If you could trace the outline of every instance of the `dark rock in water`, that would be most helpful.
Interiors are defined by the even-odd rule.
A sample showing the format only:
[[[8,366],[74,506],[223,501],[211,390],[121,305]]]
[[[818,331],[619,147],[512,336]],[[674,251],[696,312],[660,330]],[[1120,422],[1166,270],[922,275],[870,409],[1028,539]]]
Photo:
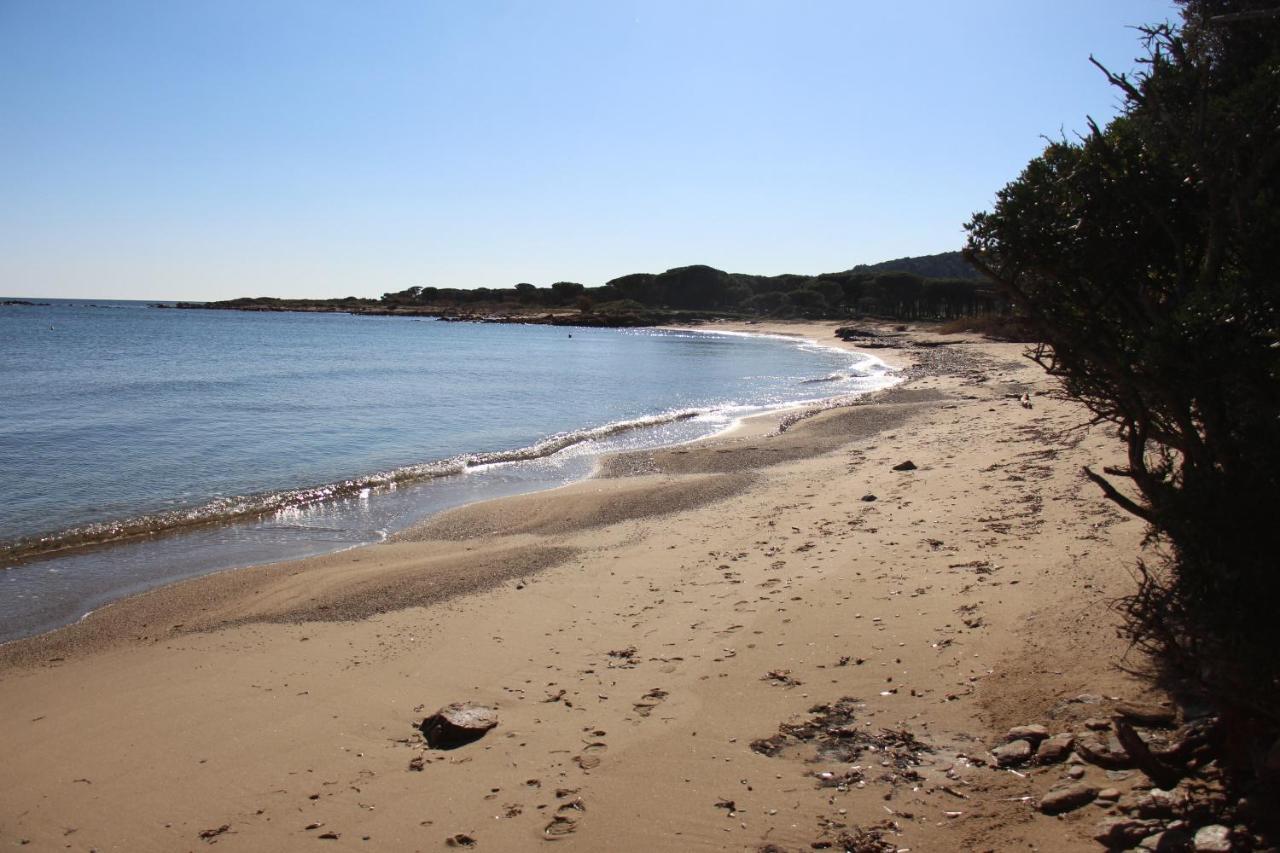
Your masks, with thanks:
[[[997,760],[998,765],[1003,767],[1026,762],[1032,757],[1033,749],[1029,741],[1022,739],[1018,739],[992,750],[992,754]]]
[[[1141,820],[1119,817],[1113,817],[1100,822],[1093,838],[1109,849],[1127,849],[1137,844],[1147,837],[1161,831],[1164,825],[1158,820]]]
[[[1057,763],[1066,759],[1069,755],[1074,745],[1074,736],[1069,733],[1061,733],[1048,738],[1042,741],[1037,748],[1035,757],[1037,763],[1042,764]]]
[[[464,702],[447,705],[422,721],[420,729],[429,746],[438,749],[453,749],[473,742],[498,725],[498,716],[494,709],[472,703]]]
[[[1041,800],[1039,807],[1042,813],[1053,815],[1076,809],[1093,801],[1098,793],[1098,789],[1094,786],[1082,784],[1076,784],[1049,791]]]
[[[894,471],[907,471],[916,470],[917,466],[910,460],[906,460],[892,467]]]

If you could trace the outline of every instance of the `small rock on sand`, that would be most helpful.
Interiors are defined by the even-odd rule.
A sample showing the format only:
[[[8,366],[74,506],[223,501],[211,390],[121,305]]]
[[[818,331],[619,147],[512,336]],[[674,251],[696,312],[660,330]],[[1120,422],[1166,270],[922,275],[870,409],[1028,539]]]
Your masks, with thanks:
[[[1035,758],[1038,764],[1048,764],[1061,762],[1068,757],[1074,745],[1074,736],[1069,733],[1061,733],[1047,738],[1040,742],[1036,750]]]
[[[993,749],[992,754],[997,760],[999,766],[1008,766],[1025,762],[1031,758],[1033,753],[1031,744],[1028,740],[1018,739]]]
[[[1177,715],[1175,709],[1159,706],[1125,702],[1117,702],[1114,707],[1114,713],[1132,722],[1142,725],[1162,727],[1173,725],[1176,721]]]
[[[1010,741],[1020,739],[1024,739],[1036,744],[1048,737],[1049,733],[1045,726],[1036,724],[1017,726],[1010,729],[1005,738]]]
[[[910,460],[906,460],[892,467],[894,471],[907,471],[916,470],[917,466]]]
[[[1104,820],[1099,824],[1094,836],[1095,840],[1111,849],[1126,849],[1141,842],[1145,838],[1162,830],[1163,824],[1156,820],[1142,820],[1120,817],[1112,817]]]
[[[1114,735],[1105,739],[1095,734],[1089,736],[1076,739],[1075,748],[1076,752],[1089,763],[1111,770],[1120,770],[1132,767],[1132,760]]]
[[[1040,809],[1043,813],[1052,815],[1076,809],[1093,801],[1098,793],[1098,788],[1083,784],[1076,784],[1049,791],[1040,801]]]
[[[1152,788],[1145,794],[1137,798],[1134,804],[1135,809],[1140,816],[1154,818],[1171,818],[1186,807],[1186,797],[1184,792],[1179,789],[1168,790],[1156,788]]]
[[[420,729],[430,747],[438,749],[453,749],[473,742],[498,725],[498,717],[495,709],[468,702],[459,702],[444,706],[435,713],[423,720]]]
[[[1200,828],[1196,833],[1193,841],[1195,853],[1230,853],[1232,849],[1229,827],[1220,825],[1211,825]]]
[[[1179,830],[1172,829],[1149,836],[1140,843],[1138,849],[1156,851],[1163,853],[1170,851],[1187,851],[1192,849],[1192,839],[1190,835]]]

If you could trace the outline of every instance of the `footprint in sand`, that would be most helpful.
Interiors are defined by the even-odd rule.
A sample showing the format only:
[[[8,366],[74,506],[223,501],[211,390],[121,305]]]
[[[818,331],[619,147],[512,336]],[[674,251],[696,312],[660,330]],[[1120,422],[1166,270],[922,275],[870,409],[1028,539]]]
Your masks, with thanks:
[[[653,688],[644,695],[641,700],[633,705],[633,709],[642,717],[648,717],[656,707],[662,703],[668,695],[667,691],[660,688]]]
[[[581,754],[574,757],[573,760],[582,770],[589,770],[595,768],[601,763],[601,755],[607,748],[607,744],[600,742],[593,742],[584,747]]]
[[[577,820],[572,817],[564,815],[555,815],[549,823],[544,827],[543,836],[545,839],[554,841],[569,835],[577,830]]]

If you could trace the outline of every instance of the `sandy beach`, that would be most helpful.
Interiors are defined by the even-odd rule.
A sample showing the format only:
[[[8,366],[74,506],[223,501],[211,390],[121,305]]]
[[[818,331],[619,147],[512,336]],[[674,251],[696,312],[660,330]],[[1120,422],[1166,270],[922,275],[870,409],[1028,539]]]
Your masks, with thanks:
[[[790,850],[1097,850],[1091,837],[1111,798],[1050,818],[1037,811],[1038,800],[1069,773],[1124,797],[1142,777],[1076,763],[1000,768],[991,752],[1012,725],[1043,724],[1051,734],[1075,730],[1118,698],[1147,702],[1108,603],[1128,589],[1143,525],[1111,508],[1080,470],[1118,461],[1122,448],[1080,408],[1055,397],[1053,383],[1012,344],[912,330],[872,352],[907,373],[905,383],[849,406],[756,419],[712,441],[608,458],[597,477],[561,489],[450,510],[386,544],[196,579],[116,603],[61,631],[0,647],[0,845],[36,850],[528,850],[549,844],[581,851]],[[427,749],[416,726],[442,705],[462,700],[496,708],[500,724],[477,742],[452,750]],[[799,335],[834,345],[833,323],[779,323],[725,328]]]

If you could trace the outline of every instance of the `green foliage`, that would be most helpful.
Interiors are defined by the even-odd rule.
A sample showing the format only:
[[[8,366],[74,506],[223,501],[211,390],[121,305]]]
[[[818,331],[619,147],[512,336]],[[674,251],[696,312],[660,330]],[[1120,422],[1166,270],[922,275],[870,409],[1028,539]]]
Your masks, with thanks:
[[[961,251],[955,251],[925,256],[901,258],[870,265],[859,265],[850,270],[851,273],[902,272],[910,273],[925,278],[944,278],[981,280],[985,277],[965,259]]]
[[[995,208],[970,220],[967,255],[994,279],[1045,342],[1033,355],[1063,382],[1065,390],[1118,429],[1128,448],[1128,467],[1107,473],[1130,478],[1140,497],[1135,500],[1090,471],[1109,497],[1146,520],[1172,551],[1167,566],[1143,566],[1143,587],[1125,604],[1134,638],[1215,687],[1219,698],[1276,728],[1280,720],[1280,573],[1275,564],[1280,538],[1273,511],[1280,484],[1280,189],[1280,17],[1267,13],[1272,4],[1240,0],[1187,0],[1180,29],[1164,25],[1144,29],[1149,52],[1141,75],[1107,75],[1126,99],[1122,116],[1078,141],[1055,141],[997,196]]]
[[[807,315],[820,315],[828,307],[824,295],[819,291],[811,289],[792,290],[786,297],[788,304],[798,309]]]
[[[655,275],[648,273],[635,273],[611,280],[604,287],[609,290],[611,299],[625,299],[632,300],[645,305],[653,305],[660,304],[657,289],[654,285]]]
[[[414,287],[384,294],[378,302],[392,311],[457,310],[503,310],[502,303],[557,309],[579,306],[587,296],[598,314],[605,305],[626,300],[647,309],[764,314],[779,316],[845,317],[855,313],[874,314],[893,319],[943,319],[1005,311],[1005,306],[969,266],[969,277],[937,279],[910,270],[957,269],[956,252],[813,276],[788,274],[770,276],[730,273],[705,265],[680,266],[661,273],[636,273],[616,278],[599,287],[589,288],[575,282],[558,282],[545,289],[523,281],[510,289]],[[911,269],[897,270],[888,268],[896,263]]]
[[[644,305],[637,301],[629,299],[619,299],[596,304],[595,309],[598,313],[607,314],[637,313],[646,310]]]
[[[523,304],[533,304],[539,301],[538,287],[530,283],[518,283],[513,287],[517,301]]]
[[[741,303],[742,309],[754,314],[768,314],[775,311],[787,302],[786,294],[777,290],[753,295]]]
[[[585,289],[584,285],[578,283],[561,281],[551,285],[551,296],[550,303],[561,306],[575,304],[584,293]]]

